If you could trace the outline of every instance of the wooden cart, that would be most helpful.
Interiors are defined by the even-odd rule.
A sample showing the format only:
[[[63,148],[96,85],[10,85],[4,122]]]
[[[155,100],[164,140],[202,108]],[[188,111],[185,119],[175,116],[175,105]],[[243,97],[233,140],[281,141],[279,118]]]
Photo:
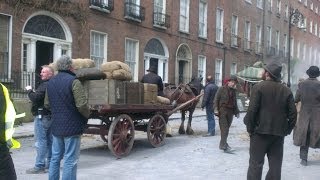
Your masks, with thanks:
[[[91,113],[90,119],[100,119],[102,124],[88,124],[84,134],[93,134],[100,135],[103,140],[107,143],[110,150],[116,157],[120,158],[129,154],[133,146],[135,134],[135,130],[147,132],[147,136],[150,143],[153,147],[157,147],[161,146],[165,143],[166,131],[166,125],[170,115],[199,98],[202,94],[176,107],[169,105],[160,105],[138,104],[117,104],[95,105],[90,105]]]

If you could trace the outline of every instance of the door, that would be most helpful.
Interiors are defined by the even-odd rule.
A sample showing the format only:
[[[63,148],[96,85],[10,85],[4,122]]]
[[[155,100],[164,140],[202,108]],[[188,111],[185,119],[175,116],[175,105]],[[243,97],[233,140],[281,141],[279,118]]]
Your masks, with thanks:
[[[54,44],[52,43],[41,41],[37,41],[36,44],[36,72],[35,70],[36,76],[35,80],[36,84],[36,88],[39,83],[41,79],[40,78],[41,67],[44,65],[47,65],[53,62],[53,56]]]

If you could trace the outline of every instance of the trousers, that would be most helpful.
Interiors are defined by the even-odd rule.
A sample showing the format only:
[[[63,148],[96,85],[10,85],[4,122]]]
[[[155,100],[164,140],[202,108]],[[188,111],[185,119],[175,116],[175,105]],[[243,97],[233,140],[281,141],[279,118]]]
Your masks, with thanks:
[[[262,173],[264,162],[264,158],[267,154],[269,165],[269,169],[266,176],[266,180],[281,180],[281,171],[283,156],[283,149],[284,137],[280,136],[261,134],[253,134],[250,138],[250,148],[249,152],[250,152],[249,166],[247,174],[247,180],[261,180]]]

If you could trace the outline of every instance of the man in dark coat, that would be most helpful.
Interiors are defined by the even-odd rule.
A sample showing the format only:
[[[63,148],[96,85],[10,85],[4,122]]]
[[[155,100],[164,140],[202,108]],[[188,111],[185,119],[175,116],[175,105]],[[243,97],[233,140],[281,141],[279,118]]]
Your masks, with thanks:
[[[215,121],[213,112],[213,108],[214,98],[218,88],[218,86],[214,83],[213,78],[211,75],[209,75],[206,80],[207,83],[204,89],[204,94],[201,107],[202,109],[206,108],[206,112],[208,124],[208,133],[205,135],[203,136],[214,136],[215,134]]]
[[[296,94],[295,101],[297,103],[301,102],[301,109],[299,114],[299,118],[296,125],[293,136],[294,142],[295,145],[300,146],[300,157],[302,165],[306,166],[307,164],[308,151],[309,147],[316,148],[320,148],[320,88],[320,83],[317,79],[320,74],[319,68],[316,66],[311,66],[307,71],[309,78],[299,83],[298,89]]]
[[[297,116],[297,112],[295,107],[293,95],[290,89],[280,82],[282,66],[279,62],[272,61],[265,66],[264,78],[265,80],[253,86],[253,87],[250,99],[250,103],[244,121],[248,132],[250,136],[250,155],[249,166],[247,174],[247,180],[253,180],[261,179],[265,154],[267,154],[269,165],[269,170],[266,176],[267,180],[281,180],[281,170],[283,155],[283,150],[284,136],[289,135],[295,125]]]
[[[237,78],[236,76],[232,75],[227,81],[225,85],[219,88],[215,96],[214,101],[214,114],[219,117],[219,123],[221,134],[221,138],[219,148],[225,152],[230,153],[232,150],[228,143],[227,142],[227,138],[229,133],[229,129],[231,126],[233,120],[233,116],[239,117],[239,111],[236,99],[236,84],[238,83]]]
[[[162,78],[158,75],[157,74],[157,68],[155,66],[151,66],[147,71],[148,71],[148,73],[144,75],[141,81],[142,83],[146,83],[155,84],[158,86],[158,96],[164,96],[163,89],[163,83]]]

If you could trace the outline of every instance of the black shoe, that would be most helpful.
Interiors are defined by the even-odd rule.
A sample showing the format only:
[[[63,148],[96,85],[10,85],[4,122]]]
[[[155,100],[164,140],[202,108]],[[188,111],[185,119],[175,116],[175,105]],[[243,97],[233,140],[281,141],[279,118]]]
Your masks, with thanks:
[[[209,133],[206,134],[202,136],[205,137],[215,136],[213,134]]]
[[[307,166],[307,160],[301,160],[300,164],[304,166]]]
[[[225,149],[224,148],[224,153],[226,153],[233,154],[235,150],[233,149],[229,146]]]

